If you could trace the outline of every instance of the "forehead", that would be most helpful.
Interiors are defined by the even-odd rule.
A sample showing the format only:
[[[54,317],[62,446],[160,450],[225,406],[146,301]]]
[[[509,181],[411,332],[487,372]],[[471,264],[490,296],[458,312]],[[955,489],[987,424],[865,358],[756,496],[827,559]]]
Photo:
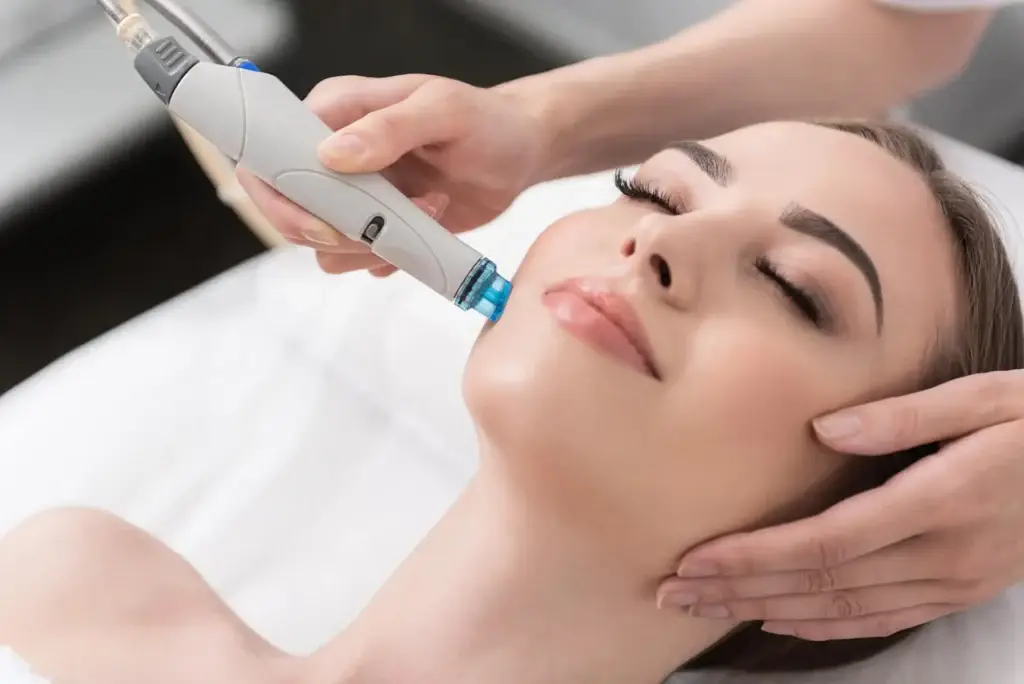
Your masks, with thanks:
[[[957,299],[952,236],[940,208],[927,183],[917,171],[876,144],[849,133],[805,123],[772,123],[744,128],[704,142],[730,160],[734,177],[732,186],[721,192],[734,192],[746,198],[755,193],[759,200],[781,208],[795,201],[830,219],[861,245],[877,266],[886,305],[885,340],[918,340],[930,346],[937,334],[947,328]],[[658,155],[657,163],[670,165],[680,174],[700,174],[683,154],[671,150]]]

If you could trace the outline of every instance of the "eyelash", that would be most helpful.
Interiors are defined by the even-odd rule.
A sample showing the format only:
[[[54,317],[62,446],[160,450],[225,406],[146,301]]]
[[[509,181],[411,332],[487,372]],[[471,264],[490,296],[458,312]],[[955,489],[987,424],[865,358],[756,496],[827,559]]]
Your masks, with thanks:
[[[800,314],[817,328],[823,329],[827,328],[825,311],[816,298],[806,290],[798,286],[781,274],[775,265],[765,257],[758,257],[755,261],[755,266],[760,273],[773,282],[782,294],[787,297],[790,302]]]
[[[676,215],[685,214],[689,210],[681,201],[662,190],[643,181],[638,180],[634,177],[626,178],[623,171],[620,169],[615,171],[614,184],[621,194],[629,198],[651,203],[672,214]]]
[[[771,261],[765,257],[758,257],[755,261],[755,268],[774,285],[790,302],[797,312],[817,328],[821,329],[825,328],[826,317],[823,308],[811,294],[785,277]],[[660,189],[634,177],[627,179],[620,168],[615,172],[614,181],[616,187],[622,195],[632,199],[650,203],[674,215],[687,213],[688,208],[676,198]]]

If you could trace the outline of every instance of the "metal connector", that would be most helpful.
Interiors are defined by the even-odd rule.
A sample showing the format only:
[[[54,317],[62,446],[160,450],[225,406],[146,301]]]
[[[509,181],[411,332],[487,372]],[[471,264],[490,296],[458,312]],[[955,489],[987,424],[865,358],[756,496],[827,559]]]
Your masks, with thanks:
[[[96,0],[107,15],[110,20],[116,25],[123,21],[128,15],[128,14],[118,0]]]
[[[201,19],[174,0],[135,0],[128,5],[132,8],[139,2],[152,8],[203,51],[210,59],[218,63],[230,65],[241,59],[232,47],[213,29]],[[127,10],[120,0],[96,0],[114,24],[118,25],[135,12]]]

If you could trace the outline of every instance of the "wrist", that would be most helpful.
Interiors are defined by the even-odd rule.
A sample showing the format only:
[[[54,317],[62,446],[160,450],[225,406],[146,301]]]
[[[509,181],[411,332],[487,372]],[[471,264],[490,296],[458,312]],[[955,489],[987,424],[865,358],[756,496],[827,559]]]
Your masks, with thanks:
[[[675,90],[685,90],[679,82],[665,85],[664,64],[671,56],[660,43],[640,50],[592,58],[576,64],[497,86],[498,90],[515,99],[522,110],[535,122],[543,143],[543,156],[537,172],[537,182],[574,175],[591,173],[618,166],[636,163],[655,151],[672,129],[678,127],[678,115],[664,115],[664,101],[682,98]]]
[[[507,98],[522,115],[532,131],[536,150],[536,161],[528,184],[531,185],[573,174],[571,159],[574,155],[571,134],[574,128],[570,122],[572,109],[558,97],[558,88],[553,87],[551,74],[545,73],[527,77],[495,86],[493,90]]]

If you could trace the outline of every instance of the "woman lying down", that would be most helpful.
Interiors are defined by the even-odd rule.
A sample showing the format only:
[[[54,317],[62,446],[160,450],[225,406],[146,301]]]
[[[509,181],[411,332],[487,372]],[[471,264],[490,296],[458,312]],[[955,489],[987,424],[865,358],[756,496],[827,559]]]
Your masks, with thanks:
[[[657,586],[676,569],[678,551],[719,535],[812,514],[894,475],[926,452],[881,459],[856,459],[824,451],[812,438],[811,419],[840,407],[935,385],[961,375],[1024,367],[1024,330],[1016,285],[998,234],[981,205],[916,134],[887,125],[774,123],[745,128],[708,141],[675,145],[647,160],[634,177],[617,179],[623,197],[608,206],[575,213],[555,223],[535,242],[516,276],[515,294],[501,322],[481,333],[465,370],[464,395],[479,432],[480,468],[452,508],[346,630],[306,657],[282,653],[247,627],[184,560],[148,534],[104,513],[69,509],[42,513],[0,540],[0,644],[7,644],[40,675],[66,684],[190,684],[201,682],[317,684],[600,684],[655,684],[677,669],[792,670],[831,666],[867,657],[900,638],[813,643],[761,632],[757,625],[698,618],[658,605]]]

